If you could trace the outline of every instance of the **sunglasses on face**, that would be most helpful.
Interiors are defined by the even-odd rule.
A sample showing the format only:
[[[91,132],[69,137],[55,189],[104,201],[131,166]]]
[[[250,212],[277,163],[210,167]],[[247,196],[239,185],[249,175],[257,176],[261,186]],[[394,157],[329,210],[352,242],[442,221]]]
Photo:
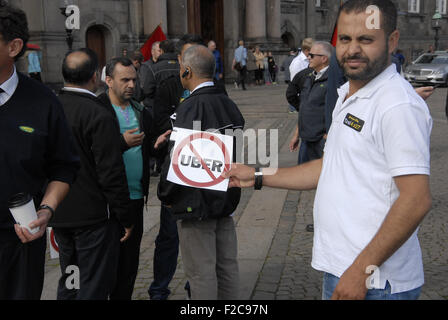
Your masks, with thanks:
[[[312,59],[314,59],[315,56],[319,56],[322,57],[326,55],[318,54],[309,53],[309,57]]]

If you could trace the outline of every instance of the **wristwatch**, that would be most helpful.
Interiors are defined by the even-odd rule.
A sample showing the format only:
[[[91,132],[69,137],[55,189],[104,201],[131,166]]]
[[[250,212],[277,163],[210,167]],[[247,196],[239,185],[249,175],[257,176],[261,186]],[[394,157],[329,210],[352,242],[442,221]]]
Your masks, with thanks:
[[[255,182],[254,189],[257,190],[261,190],[263,185],[263,175],[262,170],[258,167],[256,168],[255,169]]]
[[[37,210],[38,211],[46,209],[50,211],[53,217],[55,214],[55,210],[51,207],[47,205],[43,204],[45,205],[40,205]]]

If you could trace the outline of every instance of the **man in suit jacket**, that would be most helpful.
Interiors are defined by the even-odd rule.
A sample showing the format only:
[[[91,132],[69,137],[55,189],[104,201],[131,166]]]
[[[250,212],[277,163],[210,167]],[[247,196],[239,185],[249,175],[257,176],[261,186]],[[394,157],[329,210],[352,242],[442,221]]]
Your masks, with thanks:
[[[97,88],[97,80],[98,62],[96,54],[91,49],[80,49],[67,54],[63,62],[63,73],[65,85],[59,96],[75,139],[76,147],[81,159],[81,168],[77,179],[68,195],[58,208],[50,225],[54,227],[55,235],[60,251],[60,262],[62,274],[59,282],[57,299],[66,300],[77,299],[88,300],[106,300],[115,286],[119,258],[120,244],[129,238],[133,227],[133,220],[129,213],[130,199],[121,148],[118,142],[120,138],[118,125],[116,121],[94,94]],[[80,274],[79,288],[65,285],[70,274],[65,273],[68,266],[78,266]],[[123,228],[125,235],[120,239]]]

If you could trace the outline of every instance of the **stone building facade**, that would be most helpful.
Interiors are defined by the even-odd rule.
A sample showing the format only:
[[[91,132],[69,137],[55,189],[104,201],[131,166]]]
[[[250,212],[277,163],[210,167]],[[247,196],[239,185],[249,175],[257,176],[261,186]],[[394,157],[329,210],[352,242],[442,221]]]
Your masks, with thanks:
[[[77,5],[80,10],[80,29],[73,32],[73,48],[89,46],[98,53],[102,64],[112,57],[120,55],[125,47],[129,52],[141,47],[155,28],[161,23],[163,30],[169,38],[175,39],[188,32],[202,34],[205,40],[215,39],[224,58],[225,72],[227,80],[233,79],[234,75],[231,69],[233,53],[239,39],[243,39],[249,44],[259,44],[263,50],[272,51],[277,63],[281,63],[288,53],[290,47],[297,47],[303,38],[312,37],[321,40],[330,40],[335,23],[340,1],[336,0],[8,0],[27,12],[31,34],[31,42],[39,45],[42,49],[43,80],[50,84],[60,84],[62,80],[60,68],[62,59],[67,50],[65,23],[66,18],[61,14],[60,8],[67,4]],[[446,0],[395,0],[400,12],[399,25],[402,35],[400,46],[409,61],[428,48],[434,41],[434,31],[431,26],[437,1],[446,2]],[[440,35],[440,47],[444,49],[448,48],[448,17],[446,12],[442,15]]]

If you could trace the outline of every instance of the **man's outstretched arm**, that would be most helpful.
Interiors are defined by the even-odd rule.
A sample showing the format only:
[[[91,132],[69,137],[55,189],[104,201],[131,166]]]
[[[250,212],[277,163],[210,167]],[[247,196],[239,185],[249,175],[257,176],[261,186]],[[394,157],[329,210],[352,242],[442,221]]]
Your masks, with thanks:
[[[311,190],[317,188],[317,186],[322,169],[323,159],[320,159],[306,163],[302,165],[289,168],[263,168],[263,186],[283,189],[298,190]],[[242,164],[233,164],[232,169],[224,174],[224,178],[230,178],[229,188],[236,187],[244,188],[253,187],[255,182],[255,169]]]

